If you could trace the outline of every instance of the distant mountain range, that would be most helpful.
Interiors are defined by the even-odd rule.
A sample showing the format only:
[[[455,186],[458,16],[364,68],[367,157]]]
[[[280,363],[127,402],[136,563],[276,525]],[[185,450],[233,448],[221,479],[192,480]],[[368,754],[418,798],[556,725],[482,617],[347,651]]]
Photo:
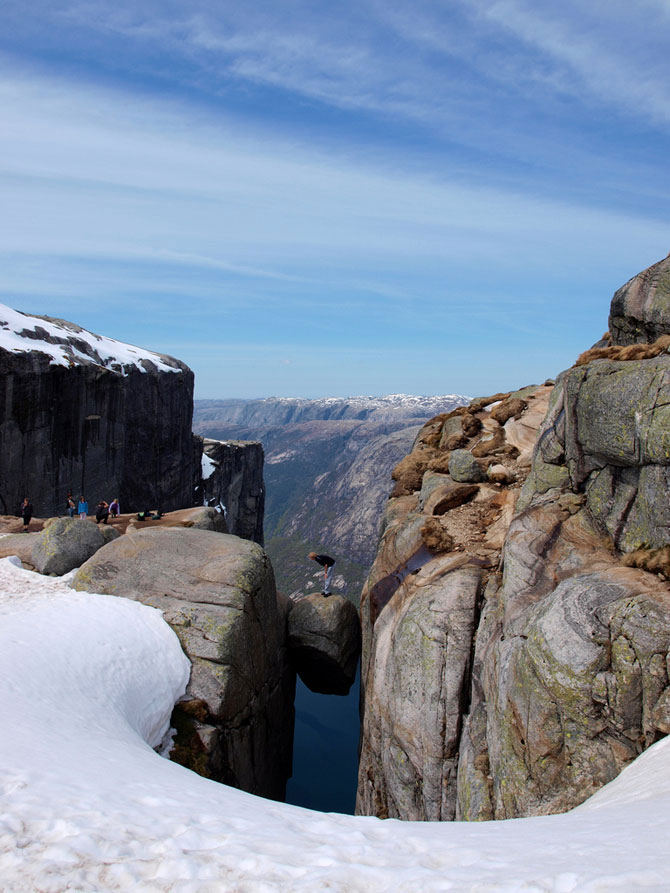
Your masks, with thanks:
[[[310,399],[288,398],[196,400],[194,410],[194,432],[220,440],[260,440],[264,446],[266,495],[265,545],[273,563],[279,588],[288,594],[313,591],[319,586],[319,569],[305,558],[310,550],[325,551],[336,557],[336,586],[356,603],[377,545],[377,529],[382,507],[391,489],[390,471],[409,450],[420,426],[430,417],[467,403],[471,398],[454,394],[429,397],[399,394],[377,397],[363,396]]]

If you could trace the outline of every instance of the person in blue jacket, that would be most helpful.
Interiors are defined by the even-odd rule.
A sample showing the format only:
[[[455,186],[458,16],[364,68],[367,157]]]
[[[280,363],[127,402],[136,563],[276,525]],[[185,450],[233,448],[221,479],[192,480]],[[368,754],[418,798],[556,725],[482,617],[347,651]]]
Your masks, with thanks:
[[[77,509],[80,519],[85,520],[87,516],[88,510],[88,504],[84,497],[80,495]]]

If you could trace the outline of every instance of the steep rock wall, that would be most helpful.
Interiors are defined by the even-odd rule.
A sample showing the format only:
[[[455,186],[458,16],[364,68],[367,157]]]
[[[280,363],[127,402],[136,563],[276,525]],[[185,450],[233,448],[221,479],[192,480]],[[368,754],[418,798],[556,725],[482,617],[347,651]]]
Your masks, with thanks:
[[[191,430],[193,374],[182,362],[101,338],[63,321],[27,316],[0,306],[0,503],[5,512],[15,512],[23,496],[31,496],[37,515],[45,516],[62,513],[67,492],[88,497],[89,503],[118,496],[125,509],[157,507],[167,510],[193,504],[193,490],[201,469],[195,465]]]
[[[364,711],[357,811],[406,818],[483,820],[564,811],[583,801],[670,728],[670,561],[663,557],[670,542],[668,507],[670,364],[666,343],[657,339],[670,333],[670,310],[665,289],[669,259],[629,282],[613,299],[610,337],[557,379],[556,386],[473,403],[466,412],[435,419],[423,429],[410,456],[397,467],[395,497],[389,504],[381,545],[362,599]],[[496,482],[498,499],[481,492]],[[547,418],[531,417],[533,401]]]
[[[202,496],[207,504],[224,506],[228,529],[231,534],[263,544],[263,527],[265,500],[265,489],[263,477],[264,454],[262,443],[250,441],[219,441],[204,438]]]

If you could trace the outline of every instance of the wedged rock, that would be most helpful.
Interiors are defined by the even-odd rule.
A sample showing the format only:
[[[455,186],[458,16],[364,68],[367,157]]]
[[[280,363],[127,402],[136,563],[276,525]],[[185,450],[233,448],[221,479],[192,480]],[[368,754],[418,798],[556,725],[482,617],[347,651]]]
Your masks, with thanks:
[[[611,304],[609,320],[609,328],[613,345],[625,345],[642,342],[653,343],[659,336],[670,333],[670,254],[666,258],[635,276],[615,292]]]
[[[69,518],[54,518],[37,537],[32,549],[31,562],[39,573],[60,576],[82,565],[112,538],[118,537],[119,533],[110,527],[102,528],[91,521]]]
[[[469,450],[462,449],[452,450],[449,460],[449,473],[454,481],[459,482],[465,482],[478,483],[484,481],[486,476],[478,462]]]
[[[236,537],[205,530],[174,528],[154,528],[135,531],[105,546],[78,570],[72,585],[77,589],[123,596],[160,608],[179,638],[193,665],[185,702],[176,707],[172,722],[178,730],[175,758],[204,775],[266,797],[282,799],[291,769],[295,678],[286,650],[286,619],[284,610],[278,603],[273,573],[266,555],[258,545]]]
[[[352,602],[342,596],[332,595],[328,597],[312,594],[295,602],[288,616],[288,645],[290,654],[300,678],[310,690],[325,694],[346,695],[354,682],[360,654],[361,638],[358,613]]]

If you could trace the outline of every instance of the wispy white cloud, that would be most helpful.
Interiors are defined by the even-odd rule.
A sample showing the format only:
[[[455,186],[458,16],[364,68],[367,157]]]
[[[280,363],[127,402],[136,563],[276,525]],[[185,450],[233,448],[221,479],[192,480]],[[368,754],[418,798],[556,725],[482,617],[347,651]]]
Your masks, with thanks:
[[[538,5],[518,0],[479,0],[478,5],[483,17],[516,37],[536,52],[534,71],[551,66],[551,71],[543,79],[545,86],[550,78],[558,90],[574,95],[585,94],[638,115],[642,114],[666,124],[670,123],[670,89],[668,56],[662,49],[668,38],[667,27],[658,13],[664,11],[661,4],[653,5],[643,17],[636,6],[596,2],[590,5],[567,3]],[[654,30],[661,27],[663,36]]]
[[[443,354],[488,334],[498,362],[510,351],[520,361],[539,331],[548,341],[566,333],[583,348],[582,329],[601,334],[609,293],[629,275],[668,252],[670,232],[661,212],[670,197],[666,171],[668,110],[667,3],[643,0],[648,34],[628,6],[596,0],[582,8],[573,0],[530,4],[530,0],[364,1],[318,8],[304,1],[205,4],[204,0],[109,0],[61,7],[38,0],[29,17],[17,0],[6,0],[0,19],[14,40],[0,69],[3,138],[0,142],[2,297],[10,305],[12,289],[27,310],[52,310],[47,298],[57,294],[83,310],[124,307],[121,323],[146,326],[157,349],[156,319],[185,318],[177,338],[198,343],[219,325],[231,344],[244,342],[244,324],[263,328],[264,343],[296,348],[307,339],[332,340],[329,349],[385,337],[390,356],[410,333]],[[114,329],[112,335],[142,343],[141,336]],[[654,136],[637,142],[638,129]]]
[[[670,121],[670,64],[665,49],[670,33],[668,5],[660,0],[644,0],[642,15],[639,6],[595,0],[590,4],[552,0],[540,5],[524,0],[460,0],[446,8],[431,2],[400,0],[391,5],[375,0],[316,12],[311,4],[259,4],[244,10],[232,4],[175,3],[167,10],[161,5],[119,3],[80,4],[67,9],[67,18],[89,29],[116,33],[148,46],[163,45],[208,73],[210,89],[217,90],[228,77],[273,86],[338,107],[364,109],[420,121],[441,130],[465,116],[464,103],[480,103],[495,115],[495,103],[508,105],[514,93],[527,99],[570,96],[572,102],[600,103],[665,124]],[[497,83],[503,91],[491,105],[490,89]],[[486,79],[479,85],[473,75]]]
[[[664,238],[655,221],[563,202],[548,201],[499,188],[481,188],[429,174],[408,175],[320,153],[276,139],[254,144],[225,124],[220,130],[196,119],[182,107],[152,103],[150,115],[143,101],[130,102],[115,93],[35,80],[13,82],[3,92],[6,138],[0,146],[0,162],[5,210],[0,226],[5,250],[19,252],[69,253],[76,244],[79,255],[125,257],[130,263],[142,258],[158,265],[180,263],[247,277],[309,284],[332,277],[343,283],[373,281],[380,294],[404,293],[409,270],[444,269],[447,282],[449,265],[496,263],[501,269],[538,268],[551,262],[558,245],[580,259],[625,236],[631,255],[646,241],[654,245]]]

